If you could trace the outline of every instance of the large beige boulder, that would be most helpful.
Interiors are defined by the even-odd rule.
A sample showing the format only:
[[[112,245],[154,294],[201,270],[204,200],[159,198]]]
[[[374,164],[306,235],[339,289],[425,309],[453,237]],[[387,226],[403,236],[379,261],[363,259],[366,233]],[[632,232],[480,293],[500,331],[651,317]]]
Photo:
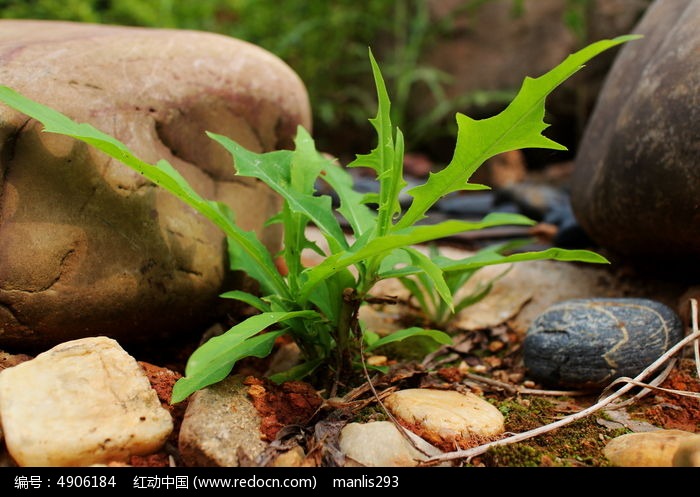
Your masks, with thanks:
[[[224,236],[219,229],[169,193],[153,185],[127,167],[84,144],[62,136],[41,132],[42,125],[0,104],[0,346],[46,348],[62,341],[99,334],[116,338],[122,343],[176,336],[211,325],[220,309],[219,293],[244,284],[241,276],[230,274]],[[278,249],[281,238],[280,227],[263,228],[263,223],[280,208],[280,200],[263,183],[234,176],[231,155],[205,135],[205,130],[223,134],[256,152],[292,147],[297,126],[312,127],[306,87],[293,70],[273,54],[241,40],[204,32],[124,27],[48,21],[2,20],[0,26],[0,83],[118,138],[146,161],[168,160],[204,198],[229,203],[243,228],[256,231],[270,250]]]

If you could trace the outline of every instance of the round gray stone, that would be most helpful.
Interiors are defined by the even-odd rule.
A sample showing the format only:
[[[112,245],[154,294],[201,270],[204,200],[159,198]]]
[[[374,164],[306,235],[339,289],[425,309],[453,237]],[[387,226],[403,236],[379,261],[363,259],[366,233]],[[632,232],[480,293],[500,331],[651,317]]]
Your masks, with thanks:
[[[568,300],[554,305],[535,318],[527,332],[523,345],[523,359],[530,376],[545,384],[578,388],[603,387],[619,377],[634,377],[680,340],[683,336],[683,327],[679,316],[669,307],[659,302],[647,299],[629,298],[593,298]]]

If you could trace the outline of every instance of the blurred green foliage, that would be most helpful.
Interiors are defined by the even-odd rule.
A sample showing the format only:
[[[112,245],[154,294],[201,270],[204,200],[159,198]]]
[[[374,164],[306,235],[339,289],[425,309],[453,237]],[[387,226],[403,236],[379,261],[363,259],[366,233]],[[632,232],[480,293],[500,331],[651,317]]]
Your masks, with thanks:
[[[421,56],[438,38],[449,35],[454,17],[462,12],[472,16],[481,5],[493,0],[465,1],[448,16],[437,21],[430,16],[428,4],[425,0],[383,0],[368,2],[352,0],[317,1],[297,0],[108,0],[0,0],[0,18],[46,19],[120,25],[199,30],[218,33],[249,41],[277,55],[295,70],[306,84],[312,104],[315,137],[320,148],[338,154],[334,148],[355,150],[372,136],[366,118],[376,106],[373,82],[367,70],[367,50],[370,46],[382,65],[389,90],[393,96],[392,119],[405,133],[407,146],[417,150],[431,139],[454,136],[456,128],[451,120],[454,113],[468,108],[507,104],[514,96],[514,91],[476,91],[448,99],[444,88],[451,82],[448,74],[422,63]],[[431,96],[431,111],[418,117],[410,115],[410,102],[417,92]],[[570,4],[567,14],[573,29],[581,29],[581,11],[590,0],[567,0]],[[512,0],[513,16],[521,14],[524,8],[522,0]]]
[[[367,129],[367,117],[376,106],[373,83],[367,69],[367,48],[372,47],[383,66],[387,83],[395,99],[391,116],[407,136],[407,142],[415,148],[438,131],[435,124],[470,103],[489,102],[495,99],[507,103],[513,95],[507,92],[481,92],[455,99],[447,99],[443,86],[450,81],[448,75],[434,68],[421,65],[419,58],[426,47],[449,28],[449,18],[439,23],[430,19],[427,3],[421,0],[358,2],[354,0],[336,0],[329,2],[298,0],[193,0],[0,0],[0,17],[5,18],[46,19],[121,25],[201,30],[228,35],[254,43],[277,55],[293,68],[305,82],[311,99],[316,134],[320,147],[331,148],[330,137],[342,130]],[[408,111],[411,94],[418,89],[432,93],[435,104],[433,111],[419,120],[411,120]]]

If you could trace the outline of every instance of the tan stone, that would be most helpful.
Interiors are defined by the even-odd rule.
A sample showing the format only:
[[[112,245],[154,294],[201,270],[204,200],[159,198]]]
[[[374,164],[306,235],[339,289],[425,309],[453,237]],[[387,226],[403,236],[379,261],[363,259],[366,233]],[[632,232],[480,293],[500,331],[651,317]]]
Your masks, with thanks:
[[[67,137],[41,132],[42,126],[6,106],[0,105],[0,318],[0,346],[30,346],[44,349],[66,340],[106,334],[122,343],[174,336],[198,327],[203,331],[216,319],[211,315],[224,305],[217,295],[244,283],[229,271],[224,235],[218,228],[168,192],[157,187],[126,166],[91,147]],[[255,231],[272,252],[281,244],[281,226],[262,226],[280,207],[280,198],[261,182],[236,176],[231,155],[204,133],[210,131],[227,136],[256,153],[292,147],[298,124],[311,129],[309,98],[301,79],[279,58],[257,46],[230,37],[198,31],[154,29],[50,21],[0,20],[0,82],[79,121],[88,123],[125,143],[138,157],[152,164],[163,158],[172,164],[202,197],[230,205],[242,229]]]
[[[615,438],[609,441],[603,451],[604,455],[613,465],[623,467],[668,467],[673,466],[674,455],[683,441],[695,435],[691,432],[676,430],[657,430],[648,432],[630,433]]]
[[[672,458],[672,465],[676,467],[700,467],[700,434],[695,434],[694,436],[684,437],[680,442],[677,449]]]
[[[424,452],[419,451],[400,433],[398,428],[390,421],[376,421],[367,423],[350,423],[342,429],[339,442],[340,448],[348,460],[345,465],[350,466],[391,467],[401,467],[414,466],[432,456],[436,455],[441,452],[423,440],[416,439],[417,446]]]
[[[498,409],[487,401],[476,395],[468,392],[462,393],[451,390],[419,389],[406,389],[391,394],[384,400],[384,404],[401,423],[429,442],[441,448],[452,448],[456,446],[464,448],[475,445],[482,441],[495,438],[504,432],[504,417]]]
[[[0,372],[0,413],[8,451],[19,466],[86,466],[114,461],[126,462],[130,456],[150,454],[160,449],[173,429],[173,421],[167,410],[162,407],[143,370],[133,358],[123,350],[116,341],[105,337],[91,337],[61,344],[27,361]]]
[[[247,393],[248,387],[242,383],[240,376],[231,376],[215,384],[195,392],[190,398],[180,430],[179,439],[179,448],[181,456],[187,466],[207,466],[232,467],[240,465],[240,451],[248,458],[253,459],[262,453],[267,445],[262,439],[260,428],[262,419],[253,405]]]

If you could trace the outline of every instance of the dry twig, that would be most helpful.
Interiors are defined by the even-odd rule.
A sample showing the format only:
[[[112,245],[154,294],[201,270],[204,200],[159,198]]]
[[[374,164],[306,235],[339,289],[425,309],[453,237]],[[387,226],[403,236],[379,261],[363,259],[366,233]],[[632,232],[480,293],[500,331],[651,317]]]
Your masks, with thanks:
[[[360,355],[363,371],[369,387],[382,410],[395,426],[404,439],[409,442],[410,445],[420,453],[427,457],[431,456],[424,449],[419,446],[417,440],[418,436],[409,430],[402,426],[389,410],[385,406],[375,388],[369,374],[364,357],[364,353],[361,340],[360,343]]]
[[[550,396],[580,396],[590,394],[590,391],[580,390],[565,391],[561,390],[550,390],[532,389],[511,384],[471,373],[466,373],[464,377],[480,383],[500,388],[511,394],[549,395]]]

